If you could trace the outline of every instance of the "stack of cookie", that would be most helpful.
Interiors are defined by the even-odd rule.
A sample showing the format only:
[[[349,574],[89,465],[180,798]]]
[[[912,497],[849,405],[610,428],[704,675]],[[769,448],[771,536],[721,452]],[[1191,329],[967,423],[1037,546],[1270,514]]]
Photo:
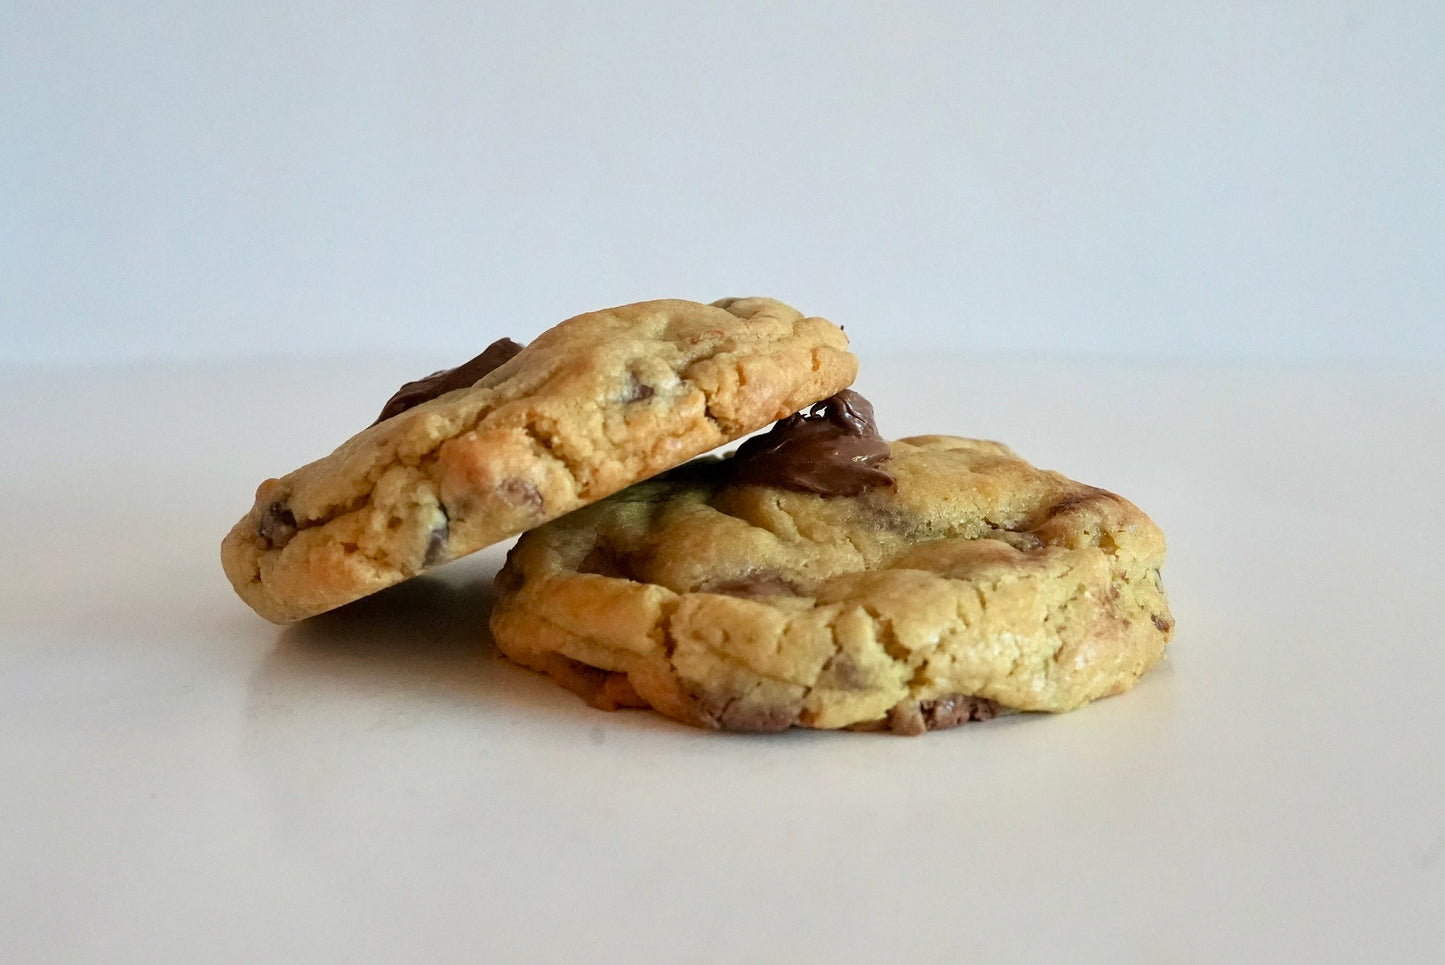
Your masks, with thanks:
[[[1164,539],[1150,519],[1122,497],[1030,466],[1001,444],[940,435],[884,441],[867,402],[848,389],[858,368],[841,328],[770,299],[750,298],[703,304],[671,300],[635,304],[570,318],[524,347],[504,339],[464,366],[403,386],[374,423],[321,460],[259,486],[254,506],[222,542],[222,562],[240,597],[270,621],[291,622],[323,612],[520,533],[501,574],[490,626],[498,648],[511,659],[545,673],[602,708],[647,707],[696,726],[763,732],[799,726],[917,733],[1012,711],[1063,711],[1130,688],[1161,656],[1174,626],[1160,581]],[[729,456],[702,455],[776,422]]]

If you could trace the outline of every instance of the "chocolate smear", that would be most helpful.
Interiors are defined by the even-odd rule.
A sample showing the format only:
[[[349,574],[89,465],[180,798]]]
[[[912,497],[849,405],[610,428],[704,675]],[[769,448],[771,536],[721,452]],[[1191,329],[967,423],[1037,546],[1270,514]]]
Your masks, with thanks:
[[[894,477],[877,466],[889,458],[889,445],[879,434],[870,402],[854,391],[845,390],[812,406],[808,413],[796,413],[776,423],[768,433],[744,441],[728,464],[732,483],[764,485],[829,496],[856,496],[875,487],[895,485]]]
[[[406,383],[389,399],[373,425],[382,422],[418,405],[457,389],[469,387],[514,357],[524,349],[522,345],[507,337],[494,342],[479,355],[458,367],[436,372],[422,379]]]

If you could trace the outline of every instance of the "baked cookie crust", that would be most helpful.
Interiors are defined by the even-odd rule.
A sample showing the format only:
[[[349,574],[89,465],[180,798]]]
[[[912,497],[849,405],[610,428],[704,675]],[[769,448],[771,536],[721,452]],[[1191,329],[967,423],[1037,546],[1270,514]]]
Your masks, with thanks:
[[[1011,711],[1066,711],[1128,689],[1160,659],[1175,626],[1159,576],[1166,546],[1160,529],[1133,504],[1115,494],[1034,468],[1001,444],[947,436],[919,436],[892,442],[884,467],[895,482],[852,496],[829,496],[729,481],[725,460],[699,460],[666,478],[640,484],[521,537],[498,578],[500,596],[489,622],[498,648],[513,660],[550,675],[598,707],[646,706],[696,727],[772,732],[792,726],[921,732]]]
[[[840,327],[767,298],[746,298],[703,304],[677,300],[649,301],[577,316],[549,330],[474,384],[423,402],[363,430],[324,458],[259,486],[253,506],[224,539],[220,554],[227,577],[245,602],[267,619],[281,624],[324,612],[553,519],[735,439],[845,388],[858,367]]]

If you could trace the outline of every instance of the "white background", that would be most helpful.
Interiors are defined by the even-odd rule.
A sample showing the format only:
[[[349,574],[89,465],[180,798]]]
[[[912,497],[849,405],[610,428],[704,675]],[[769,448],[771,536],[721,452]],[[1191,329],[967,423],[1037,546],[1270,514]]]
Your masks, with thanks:
[[[447,361],[505,331],[523,339],[575,312],[646,298],[769,294],[845,324],[861,350],[912,347],[1249,359],[1445,358],[1445,7],[1437,2],[957,3],[761,2],[294,3],[14,2],[0,7],[0,352],[20,360],[305,354],[396,349],[400,340]]]
[[[9,3],[0,17],[0,962],[940,962],[1445,962],[1445,643],[1440,617],[1445,436],[1445,4],[1422,3],[367,4]],[[1127,495],[1158,520],[1171,545],[1164,576],[1179,628],[1166,659],[1130,693],[1062,716],[1015,716],[911,739],[859,734],[721,735],[642,712],[602,713],[495,654],[483,628],[502,545],[354,605],[283,630],[251,614],[221,576],[216,548],[261,481],[324,454],[369,419],[398,383],[585,310],[642,298],[768,293],[848,326],[885,434],[947,432],[1005,440],[1033,462]]]

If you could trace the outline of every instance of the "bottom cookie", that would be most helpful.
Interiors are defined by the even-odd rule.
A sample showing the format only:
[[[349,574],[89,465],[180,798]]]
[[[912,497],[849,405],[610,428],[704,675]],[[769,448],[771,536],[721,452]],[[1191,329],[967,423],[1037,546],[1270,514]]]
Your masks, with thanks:
[[[892,707],[883,719],[849,724],[845,729],[866,731],[885,730],[907,735],[918,735],[930,730],[945,729],[969,722],[988,720],[1013,711],[985,698],[958,694],[930,700],[902,702]],[[626,672],[605,670],[574,660],[559,653],[547,654],[541,669],[557,683],[576,694],[592,707],[609,711],[627,708],[650,709],[654,705],[633,689]],[[735,715],[729,720],[717,715],[678,718],[690,724],[745,731],[777,731],[802,722],[765,715],[761,719],[747,720]]]
[[[773,732],[793,726],[920,733],[1015,711],[1065,711],[1128,689],[1161,658],[1174,626],[1158,573],[1166,550],[1160,530],[1124,498],[1029,466],[1001,444],[929,435],[893,442],[875,459],[851,458],[874,475],[852,495],[825,495],[834,481],[817,479],[820,459],[808,458],[808,478],[764,484],[767,442],[733,459],[702,459],[660,479],[640,484],[521,536],[498,579],[500,595],[490,622],[499,650],[607,709],[647,706],[692,726]]]

